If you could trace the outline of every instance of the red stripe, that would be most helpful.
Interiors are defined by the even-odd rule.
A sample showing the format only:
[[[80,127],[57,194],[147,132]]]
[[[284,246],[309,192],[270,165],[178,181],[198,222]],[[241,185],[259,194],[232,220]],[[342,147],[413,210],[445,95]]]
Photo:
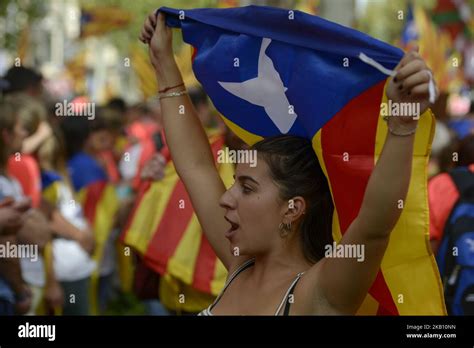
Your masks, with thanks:
[[[163,274],[166,272],[168,261],[174,254],[177,248],[194,212],[190,199],[185,189],[183,182],[179,179],[172,193],[156,231],[150,241],[146,252],[144,256],[144,260],[147,265],[158,273]],[[223,137],[221,136],[212,143],[212,147],[214,158],[217,158],[217,151],[223,147]],[[179,208],[179,201],[184,199],[184,209]],[[213,256],[216,257],[213,251],[211,250]],[[204,273],[208,274],[210,270]],[[195,262],[199,263],[199,259]],[[214,272],[214,267],[211,271]]]
[[[85,189],[87,190],[85,199],[84,204],[84,214],[86,218],[90,224],[94,224],[96,211],[97,211],[97,206],[102,196],[102,194],[106,186],[107,182],[103,181],[99,181],[89,185]]]
[[[201,241],[200,248],[196,262],[194,272],[194,276],[192,286],[196,289],[203,292],[211,293],[211,284],[215,274],[215,270],[217,258],[209,242],[203,232],[201,236]],[[222,148],[223,144],[223,139],[222,137],[215,141],[212,146],[213,150],[215,158],[216,158],[218,150]]]
[[[169,258],[173,255],[185,231],[194,212],[188,195],[183,183],[180,179],[174,188],[166,207],[161,220],[155,232],[148,245],[147,251],[144,256],[147,264],[160,274],[164,274],[166,270]],[[180,200],[183,200],[184,208],[180,208]],[[153,263],[148,264],[151,259]]]
[[[450,0],[438,0],[436,6],[433,11],[434,14],[440,14],[446,12],[458,11],[457,10],[456,5]]]
[[[374,167],[374,161],[375,141],[381,101],[385,80],[363,92],[352,100],[324,126],[321,137],[321,142],[324,160],[328,175],[331,180],[331,187],[340,223],[341,232],[343,235],[359,212],[367,184]],[[398,312],[382,274],[380,270],[376,279],[369,292],[385,309],[394,314],[398,314]],[[345,153],[349,155],[349,161],[344,161]]]
[[[151,181],[145,181],[140,183],[138,190],[137,198],[136,198],[134,206],[131,212],[128,217],[127,221],[121,234],[119,238],[119,239],[122,243],[126,244],[125,241],[126,235],[128,232],[131,224],[139,207],[144,196],[151,186]]]
[[[203,292],[211,293],[211,283],[214,278],[216,262],[217,262],[217,258],[210,244],[203,233],[201,236],[201,241],[199,253],[196,261],[196,265],[194,271],[194,276],[192,286],[196,289]]]
[[[193,63],[195,58],[195,57],[197,54],[197,48],[193,47],[193,51],[191,59]]]

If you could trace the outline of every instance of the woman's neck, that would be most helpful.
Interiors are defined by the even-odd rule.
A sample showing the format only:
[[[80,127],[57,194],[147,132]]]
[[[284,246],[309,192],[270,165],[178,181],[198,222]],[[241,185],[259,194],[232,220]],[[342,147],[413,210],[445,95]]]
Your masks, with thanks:
[[[312,265],[304,256],[302,247],[297,243],[292,243],[289,240],[283,247],[278,250],[275,250],[271,252],[255,256],[255,264],[252,268],[253,278],[260,284],[264,284],[277,278],[284,277],[294,277],[298,273],[303,272],[310,268]]]

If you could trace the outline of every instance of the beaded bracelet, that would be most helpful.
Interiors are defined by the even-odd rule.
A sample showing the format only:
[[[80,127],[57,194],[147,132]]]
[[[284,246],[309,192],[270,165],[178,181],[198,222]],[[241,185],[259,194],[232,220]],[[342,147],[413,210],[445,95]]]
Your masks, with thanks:
[[[412,130],[408,131],[410,132],[403,133],[399,133],[392,130],[388,124],[388,116],[382,116],[383,119],[387,124],[388,129],[391,134],[397,136],[408,136],[413,135],[416,131],[418,126],[417,126]]]
[[[171,97],[176,97],[188,94],[189,93],[185,90],[178,92],[163,93],[159,94],[158,98],[161,99]]]

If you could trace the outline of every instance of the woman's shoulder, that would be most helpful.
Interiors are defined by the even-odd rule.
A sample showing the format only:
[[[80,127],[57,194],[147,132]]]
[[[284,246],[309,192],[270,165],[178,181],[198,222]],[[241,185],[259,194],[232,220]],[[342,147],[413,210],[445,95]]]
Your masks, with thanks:
[[[321,271],[321,267],[326,259],[322,259],[306,270],[299,280],[294,290],[294,302],[292,305],[292,313],[299,315],[329,315],[338,314],[328,301],[320,286],[321,281],[320,277]]]

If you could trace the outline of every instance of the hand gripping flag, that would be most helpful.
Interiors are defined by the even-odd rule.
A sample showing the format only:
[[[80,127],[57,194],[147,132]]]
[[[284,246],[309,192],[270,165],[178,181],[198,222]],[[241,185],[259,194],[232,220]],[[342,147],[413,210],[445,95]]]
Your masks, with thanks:
[[[367,183],[384,143],[387,127],[380,116],[381,102],[386,101],[384,92],[387,76],[402,58],[403,51],[355,30],[301,12],[267,7],[250,6],[241,8],[180,10],[167,8],[158,9],[167,15],[167,25],[181,28],[184,41],[194,47],[193,71],[230,128],[249,145],[267,136],[288,134],[310,138],[329,183],[335,207],[333,219],[333,238],[339,241],[359,211]],[[429,110],[421,119],[415,140],[412,176],[408,196],[403,205],[404,210],[394,230],[379,272],[358,314],[398,315],[403,314],[445,314],[441,284],[435,262],[429,246],[426,166],[434,130],[433,116]],[[359,56],[367,58],[371,65],[364,63]]]

